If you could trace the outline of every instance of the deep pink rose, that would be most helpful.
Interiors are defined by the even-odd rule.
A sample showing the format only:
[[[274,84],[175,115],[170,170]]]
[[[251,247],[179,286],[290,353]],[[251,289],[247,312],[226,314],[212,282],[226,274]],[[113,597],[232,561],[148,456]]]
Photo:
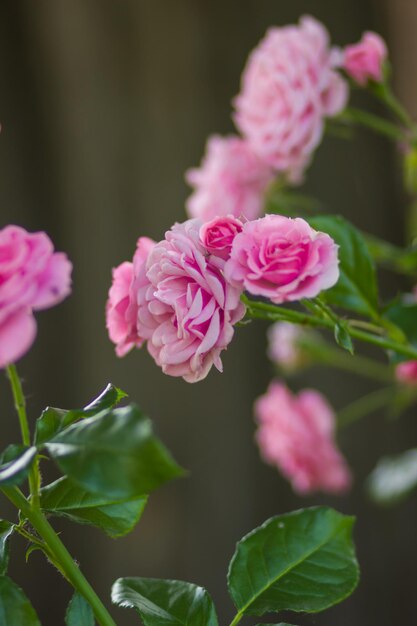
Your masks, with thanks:
[[[0,230],[0,367],[2,368],[14,362],[24,355],[32,345],[36,335],[36,323],[32,312],[51,307],[63,300],[70,293],[72,265],[65,254],[55,252],[52,242],[45,232],[29,233],[21,227],[10,225]]]
[[[383,65],[387,56],[387,48],[383,39],[377,34],[373,32],[365,32],[360,42],[356,44],[349,45],[345,48],[344,53],[343,66],[348,75],[360,85],[365,86],[370,79],[380,83],[383,78]]]
[[[399,382],[407,384],[417,385],[417,360],[413,360],[400,363],[396,366],[395,373],[396,378]]]
[[[204,378],[214,364],[221,372],[222,366],[220,355],[230,342],[234,332],[233,325],[243,317],[245,309],[240,300],[241,289],[233,287],[225,280],[222,270],[224,263],[222,259],[209,255],[201,243],[199,233],[202,223],[200,219],[193,219],[180,224],[176,224],[167,232],[164,240],[155,245],[148,257],[146,264],[139,273],[137,282],[138,312],[138,333],[147,340],[148,350],[156,362],[167,375],[183,377],[187,382],[195,382]]]
[[[190,169],[186,174],[186,180],[195,190],[185,203],[189,215],[207,221],[217,216],[223,216],[231,214],[237,217],[242,216],[252,220],[262,214],[263,196],[266,188],[274,176],[270,167],[257,157],[246,141],[234,136],[225,137],[213,136],[208,139],[206,153],[200,168]]]
[[[339,276],[337,246],[329,235],[313,230],[306,221],[300,218],[294,219],[276,215],[266,215],[266,217],[244,224],[242,232],[234,238],[230,259],[226,262],[225,275],[234,286],[241,286],[251,294],[263,296],[278,304],[303,298],[313,298],[323,290],[332,287],[337,281]]]
[[[138,308],[136,294],[134,285],[135,279],[155,242],[145,237],[138,238],[138,240],[133,262],[125,262],[113,269],[112,282],[106,306],[106,323],[110,340],[114,343],[117,356],[122,357],[128,353],[133,347],[140,347],[143,343],[143,339],[137,333],[137,322]]]
[[[242,77],[241,91],[234,101],[236,125],[258,156],[279,172],[284,172],[292,182],[299,182],[314,150],[320,142],[323,134],[324,118],[338,114],[346,105],[348,94],[347,84],[335,70],[341,59],[340,51],[329,47],[328,33],[322,24],[311,17],[307,16],[300,19],[300,24],[277,28],[270,28],[263,39],[250,55]]]
[[[226,260],[230,257],[233,241],[236,235],[243,230],[243,223],[232,215],[222,217],[217,217],[210,221],[203,224],[200,229],[200,239],[203,246],[212,254]]]
[[[294,396],[283,384],[274,380],[269,387],[266,393],[256,401],[255,410],[258,426],[256,437],[262,456],[267,463],[277,466],[284,475],[291,483],[295,491],[305,494],[319,490],[331,493],[339,493],[348,489],[351,482],[350,472],[344,459],[337,448],[334,440],[335,418],[333,411],[323,396],[315,390],[305,390]]]

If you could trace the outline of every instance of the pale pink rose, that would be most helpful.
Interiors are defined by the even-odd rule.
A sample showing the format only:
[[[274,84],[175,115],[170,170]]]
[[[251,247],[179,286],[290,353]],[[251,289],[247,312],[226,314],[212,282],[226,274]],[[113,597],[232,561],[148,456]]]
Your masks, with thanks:
[[[282,369],[288,372],[295,371],[306,362],[306,355],[299,344],[306,332],[301,326],[287,322],[276,322],[268,328],[267,337],[268,335],[268,355],[271,360]]]
[[[296,492],[306,494],[319,490],[331,493],[341,493],[349,488],[351,481],[349,469],[334,440],[335,418],[333,411],[323,396],[315,390],[305,390],[296,395],[292,394],[284,384],[274,381],[270,385],[265,395],[261,396],[255,403],[255,413],[258,423],[256,437],[263,459],[268,463],[277,467],[291,483]]]
[[[55,252],[52,242],[44,232],[30,233],[18,226],[10,225],[0,230],[0,369],[15,362],[29,350],[36,336],[36,323],[32,312],[48,308],[57,304],[70,294],[72,265],[65,254]]]
[[[147,340],[148,350],[163,372],[172,376],[181,376],[188,382],[195,382],[205,378],[212,366],[222,371],[220,355],[230,342],[234,332],[233,325],[243,317],[246,309],[240,301],[241,290],[233,287],[225,280],[222,270],[224,263],[222,259],[209,255],[201,243],[199,233],[202,223],[200,219],[192,219],[180,224],[176,224],[167,232],[164,240],[155,245],[148,257],[146,264],[139,273],[137,282],[138,314],[138,333]]]
[[[346,105],[348,96],[347,83],[334,69],[342,59],[337,49],[329,47],[328,33],[322,24],[310,16],[301,17],[299,25],[270,28],[263,39],[250,55],[242,77],[241,91],[234,101],[236,112],[234,117],[236,125],[258,156],[279,172],[284,172],[292,182],[299,182],[313,152],[322,139],[325,117],[337,115]]]
[[[223,216],[231,214],[237,217],[243,216],[249,219],[253,219],[261,215],[265,190],[274,177],[271,168],[256,156],[246,141],[234,136],[224,137],[215,135],[209,138],[207,143],[206,154],[199,168],[191,169],[186,172],[186,180],[195,190],[186,202],[187,211],[190,217],[198,217],[204,221],[208,221],[217,216]]]
[[[110,339],[116,346],[115,350],[118,357],[123,357],[134,347],[141,347],[144,340],[137,333],[137,322],[138,308],[135,287],[135,279],[155,242],[145,237],[138,238],[133,262],[125,262],[113,269],[112,278],[112,284],[109,291],[106,307],[106,324]]]
[[[266,215],[266,217],[244,224],[242,232],[234,238],[230,259],[226,262],[225,273],[227,279],[235,286],[240,286],[253,295],[263,296],[278,304],[289,301],[315,297],[323,290],[332,287],[337,281],[339,276],[338,261],[338,247],[329,235],[313,230],[303,218],[291,218],[275,215]]]
[[[395,375],[397,380],[401,383],[413,385],[417,385],[417,361],[415,360],[400,363],[396,366],[395,371]]]
[[[356,44],[348,45],[344,51],[343,67],[349,76],[360,85],[365,86],[370,79],[380,83],[383,79],[383,66],[387,56],[387,48],[385,42],[377,33],[371,32],[365,32],[360,42]]]
[[[233,241],[236,235],[242,231],[243,225],[241,221],[232,215],[228,215],[224,217],[217,217],[210,221],[203,224],[200,229],[200,240],[203,246],[212,254],[226,260],[230,257]]]

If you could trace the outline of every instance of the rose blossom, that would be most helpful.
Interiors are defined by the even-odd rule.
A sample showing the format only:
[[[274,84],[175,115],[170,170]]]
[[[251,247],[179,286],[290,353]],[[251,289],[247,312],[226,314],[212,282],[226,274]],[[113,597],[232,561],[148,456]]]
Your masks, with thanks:
[[[256,437],[262,456],[266,462],[278,467],[291,483],[295,491],[304,494],[319,490],[331,493],[340,493],[349,488],[351,480],[349,470],[334,441],[335,417],[331,408],[323,396],[315,390],[304,390],[297,395],[292,394],[281,382],[273,381],[265,394],[255,402],[255,413],[259,425]]]
[[[234,332],[233,325],[243,317],[245,308],[240,301],[241,290],[232,286],[225,280],[222,271],[224,260],[208,255],[199,238],[199,233],[202,223],[200,219],[192,219],[180,224],[176,224],[167,232],[164,240],[155,245],[148,257],[146,264],[139,273],[137,278],[138,328],[139,335],[147,340],[148,351],[166,374],[173,376],[181,376],[188,382],[195,382],[204,379],[213,365],[221,371],[222,367],[220,354],[230,342]]]
[[[233,241],[236,235],[243,230],[243,223],[232,215],[228,215],[224,217],[217,217],[201,226],[199,235],[202,245],[212,254],[226,260],[230,257]]]
[[[125,262],[113,269],[112,275],[113,279],[109,292],[106,307],[106,324],[110,339],[116,346],[116,356],[123,357],[134,347],[140,347],[144,340],[137,334],[137,319],[138,309],[136,295],[134,291],[134,281],[155,242],[145,237],[138,238],[134,262]]]
[[[295,219],[277,215],[266,215],[265,217],[245,224],[241,232],[234,238],[230,259],[226,262],[225,273],[226,277],[234,286],[241,286],[251,294],[263,296],[278,304],[289,301],[315,297],[323,290],[331,287],[337,282],[339,274],[337,253],[338,247],[330,236],[312,229],[306,221],[300,218]]]
[[[54,252],[53,244],[45,232],[30,233],[18,226],[10,225],[0,230],[0,367],[3,368],[13,363],[25,354],[31,346],[36,336],[36,322],[32,312],[54,306],[70,294],[72,265],[65,254]]]
[[[200,168],[189,169],[186,173],[186,180],[195,190],[185,204],[190,217],[199,217],[205,222],[215,217],[231,214],[237,217],[244,216],[249,219],[254,219],[262,213],[263,197],[266,188],[274,176],[270,167],[257,157],[246,141],[236,136],[223,137],[215,135],[208,139],[206,153]]]
[[[395,369],[395,375],[397,380],[401,383],[415,385],[417,385],[417,361],[414,360],[403,362],[398,364]]]
[[[383,39],[377,34],[373,32],[365,32],[362,37],[359,43],[347,46],[344,51],[343,67],[349,76],[355,80],[360,85],[365,86],[369,79],[379,82],[383,80],[383,65],[387,55],[387,48]]]
[[[292,182],[299,182],[314,150],[321,141],[325,116],[335,116],[346,106],[348,93],[347,84],[334,69],[341,59],[341,54],[337,49],[329,47],[328,33],[322,24],[311,17],[303,16],[298,25],[270,28],[261,42],[250,55],[242,77],[241,91],[234,101],[236,112],[234,117],[236,125],[258,156],[276,170],[287,174]]]
[[[304,364],[308,358],[306,354],[298,343],[306,333],[306,330],[302,328],[298,325],[287,322],[276,322],[269,327],[267,332],[268,340],[268,355],[272,362],[288,372],[294,371]]]

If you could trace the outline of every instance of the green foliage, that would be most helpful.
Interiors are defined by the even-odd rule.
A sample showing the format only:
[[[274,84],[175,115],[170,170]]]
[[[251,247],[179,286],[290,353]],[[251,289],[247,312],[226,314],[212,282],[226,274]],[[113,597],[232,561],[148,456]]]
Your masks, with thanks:
[[[320,201],[309,196],[291,191],[286,190],[281,187],[276,187],[270,191],[266,199],[264,210],[266,214],[275,214],[293,217],[299,217],[305,215],[310,215],[315,213],[322,208]]]
[[[65,617],[65,622],[66,626],[94,626],[95,623],[93,611],[88,603],[77,591],[73,596],[68,606]]]
[[[50,440],[60,432],[73,423],[81,419],[94,416],[117,405],[127,394],[111,384],[109,384],[98,397],[83,409],[67,410],[49,407],[44,410],[36,423],[35,434],[35,444],[40,446]]]
[[[9,550],[8,541],[14,530],[14,524],[5,520],[0,520],[0,576],[4,576],[7,572],[9,556]]]
[[[6,576],[0,576],[0,622],[1,626],[41,626],[35,611],[24,593],[11,579]]]
[[[408,300],[404,298],[402,299],[396,300],[387,307],[384,312],[384,319],[385,319],[394,324],[403,331],[409,343],[417,346],[417,303],[413,300]],[[395,355],[395,360],[404,360],[404,357],[400,357],[399,355]]]
[[[374,264],[367,247],[364,237],[354,226],[339,216],[318,216],[310,219],[309,223],[316,229],[329,234],[339,246],[340,276],[338,283],[332,288],[323,293],[327,302],[369,317],[373,319],[379,319],[377,285]]]
[[[115,582],[112,589],[112,599],[114,603],[124,607],[136,608],[145,626],[217,626],[218,622],[214,605],[207,591],[201,587],[185,582],[173,580],[164,580],[144,578],[122,578]]]
[[[147,500],[146,496],[118,501],[103,495],[89,492],[73,483],[67,477],[63,477],[41,490],[41,507],[49,513],[58,516],[63,516],[75,522],[93,525],[101,529],[113,538],[125,535],[132,530],[139,520],[145,507]]]
[[[88,492],[100,494],[114,501],[133,498],[147,494],[167,481],[184,473],[172,458],[167,450],[153,434],[150,420],[143,416],[136,406],[131,405],[126,407],[100,412],[97,416],[88,418],[73,424],[57,434],[52,440],[46,443],[46,448],[61,470],[73,482]]]
[[[345,599],[357,585],[359,572],[351,537],[354,519],[340,514],[326,507],[318,507],[298,511],[270,519],[250,533],[239,542],[229,568],[228,579],[229,590],[240,615],[263,615],[269,612],[290,611],[319,612]]]
[[[29,447],[12,443],[1,455],[0,475],[0,486],[11,486],[18,485],[25,481],[28,475],[37,453],[37,448],[33,446]]]
[[[367,485],[369,493],[372,499],[379,504],[388,505],[393,504],[403,499],[417,488],[417,449],[412,449],[395,456],[382,458],[369,476]]]

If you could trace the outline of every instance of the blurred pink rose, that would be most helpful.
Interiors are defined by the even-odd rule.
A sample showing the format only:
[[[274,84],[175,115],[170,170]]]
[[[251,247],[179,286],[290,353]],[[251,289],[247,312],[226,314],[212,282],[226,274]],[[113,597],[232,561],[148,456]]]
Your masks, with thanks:
[[[255,413],[259,425],[256,436],[262,456],[267,463],[277,466],[298,493],[305,494],[319,490],[331,493],[341,493],[349,488],[351,481],[350,472],[343,457],[337,448],[334,439],[335,417],[331,408],[323,396],[315,390],[305,390],[294,396],[283,384],[274,380],[269,387],[266,393],[257,400],[255,406]]]
[[[220,354],[230,342],[234,332],[233,325],[243,317],[245,308],[240,301],[241,290],[226,283],[222,271],[224,261],[217,257],[209,256],[200,241],[199,234],[202,223],[200,219],[193,219],[180,224],[176,224],[167,232],[164,240],[155,245],[148,257],[146,264],[139,273],[137,281],[138,313],[138,329],[140,336],[147,339],[148,350],[156,362],[167,375],[183,377],[187,382],[195,382],[205,378],[212,366],[222,371]]]
[[[268,355],[271,360],[282,369],[288,372],[294,371],[305,363],[307,356],[298,343],[306,333],[305,329],[298,325],[287,322],[276,322],[269,327],[267,332],[268,340]]]
[[[396,379],[401,383],[409,384],[413,385],[417,385],[417,361],[415,360],[400,363],[396,366],[395,373]]]
[[[106,323],[110,340],[114,343],[117,356],[122,357],[128,353],[133,347],[140,347],[143,343],[143,339],[137,334],[137,322],[138,308],[136,294],[134,288],[134,281],[155,242],[145,237],[138,238],[138,240],[133,262],[125,262],[113,269],[112,282],[106,306]]]
[[[222,137],[215,135],[208,139],[205,156],[200,167],[188,170],[186,174],[186,180],[195,190],[185,203],[189,215],[207,221],[217,216],[223,216],[231,214],[237,217],[242,216],[252,220],[262,214],[263,195],[268,185],[274,177],[270,168],[254,154],[247,142],[236,136]]]
[[[313,230],[306,221],[300,218],[294,219],[276,215],[267,215],[260,219],[244,224],[242,232],[235,237],[230,258],[226,263],[225,272],[226,277],[234,286],[240,286],[252,294],[266,297],[276,304],[317,296],[322,290],[332,287],[337,281],[339,276],[338,261],[338,247],[329,235]]]
[[[279,172],[284,172],[292,182],[300,182],[303,171],[309,163],[311,154],[321,141],[325,117],[337,115],[346,105],[348,96],[347,84],[334,68],[341,62],[341,54],[337,49],[329,47],[328,33],[322,24],[310,16],[301,17],[299,25],[270,28],[263,39],[250,55],[242,77],[241,91],[234,101],[236,125],[258,156]]]
[[[236,235],[243,230],[243,223],[232,215],[222,217],[217,217],[210,221],[203,224],[200,229],[200,239],[203,246],[212,254],[226,260],[230,257],[233,241]]]
[[[383,80],[383,65],[387,55],[387,48],[383,39],[377,34],[373,32],[364,33],[360,42],[356,44],[349,45],[345,48],[344,53],[343,66],[348,75],[360,85],[365,86],[369,79],[379,82]]]
[[[36,336],[36,322],[32,312],[53,307],[70,294],[71,278],[72,265],[65,254],[55,252],[52,242],[44,232],[30,233],[18,226],[10,225],[0,230],[0,367],[3,368],[17,360],[25,354],[31,346]]]

